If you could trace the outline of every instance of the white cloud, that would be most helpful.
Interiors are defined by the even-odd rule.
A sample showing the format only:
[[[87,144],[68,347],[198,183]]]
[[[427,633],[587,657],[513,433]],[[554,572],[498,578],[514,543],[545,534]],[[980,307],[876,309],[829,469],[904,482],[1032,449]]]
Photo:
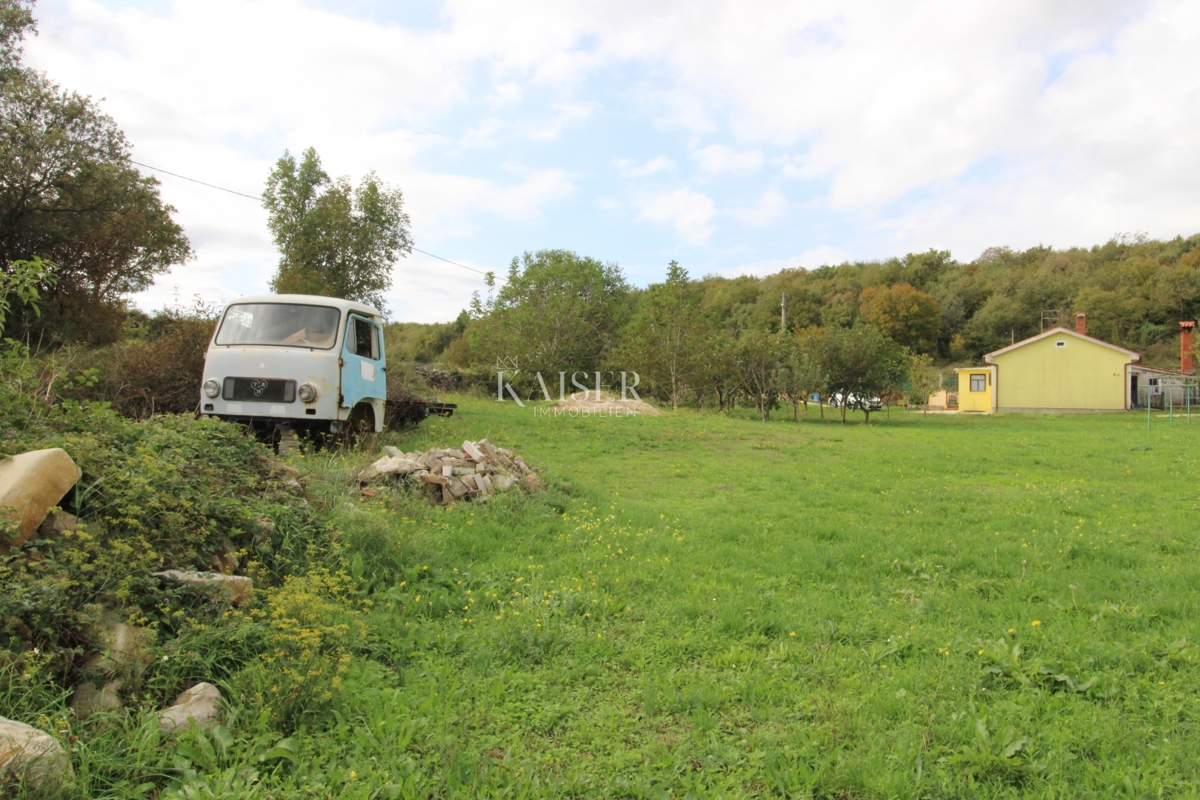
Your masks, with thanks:
[[[1200,147],[1193,136],[1200,118],[1200,6],[1190,0],[1012,0],[1006,3],[750,0],[607,0],[582,4],[524,0],[446,0],[436,30],[417,30],[315,9],[301,0],[170,0],[160,15],[91,0],[40,0],[40,36],[28,44],[29,59],[67,87],[99,97],[136,145],[136,159],[255,194],[280,150],[316,146],[331,173],[358,176],[370,168],[404,188],[418,241],[444,245],[518,223],[535,226],[558,201],[576,192],[613,196],[612,186],[586,186],[581,175],[613,176],[593,165],[615,163],[622,177],[643,177],[691,167],[708,195],[689,189],[637,196],[637,220],[668,224],[669,235],[704,245],[721,226],[756,225],[754,246],[789,210],[783,195],[763,182],[758,207],[736,209],[716,192],[722,178],[756,181],[766,163],[793,180],[834,233],[825,239],[898,250],[948,246],[967,258],[990,244],[1091,244],[1118,230],[1144,230],[1157,237],[1194,232],[1200,215]],[[276,259],[258,207],[163,177],[164,196],[175,205],[200,258],[167,277],[147,298],[198,291],[261,291]],[[641,135],[650,126],[659,155],[642,164],[613,158],[637,150],[621,135]],[[519,161],[528,167],[504,180],[472,161],[496,151],[495,162]],[[605,151],[560,144],[594,125],[609,137]],[[792,253],[814,245],[781,236],[765,247]],[[540,162],[530,148],[558,154]]]
[[[744,174],[753,172],[761,168],[764,158],[761,150],[735,151],[724,145],[710,145],[696,151],[693,155],[698,162],[701,170],[711,175],[734,174]]]
[[[855,260],[856,257],[847,251],[839,248],[828,246],[821,246],[804,251],[793,260],[793,266],[808,269],[814,269],[822,266],[837,265]]]
[[[619,159],[614,162],[618,168],[620,175],[624,177],[645,177],[661,171],[675,168],[675,162],[665,156],[657,156],[641,165],[637,165],[629,159]]]
[[[644,194],[639,197],[636,203],[639,208],[638,219],[656,222],[673,224],[678,235],[686,241],[695,245],[704,244],[712,234],[712,221],[715,214],[715,205],[712,199],[706,195],[689,189],[678,189],[668,192]]]
[[[564,103],[559,105],[551,119],[528,126],[526,134],[528,138],[543,141],[553,141],[559,138],[565,129],[587,120],[595,109],[595,103]]]
[[[773,188],[768,188],[761,197],[757,207],[731,210],[729,214],[744,225],[757,226],[767,225],[783,217],[788,209],[789,203],[782,193]]]
[[[505,126],[502,120],[495,118],[486,118],[470,128],[459,141],[459,146],[465,149],[493,149],[497,146],[496,136]]]

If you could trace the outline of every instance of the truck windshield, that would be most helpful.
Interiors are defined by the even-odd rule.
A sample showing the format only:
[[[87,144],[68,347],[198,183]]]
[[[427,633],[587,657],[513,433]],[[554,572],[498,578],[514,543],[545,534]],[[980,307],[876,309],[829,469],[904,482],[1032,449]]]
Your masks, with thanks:
[[[335,344],[340,317],[339,309],[330,307],[274,303],[232,304],[227,310],[216,338],[217,345],[261,345],[329,349]]]

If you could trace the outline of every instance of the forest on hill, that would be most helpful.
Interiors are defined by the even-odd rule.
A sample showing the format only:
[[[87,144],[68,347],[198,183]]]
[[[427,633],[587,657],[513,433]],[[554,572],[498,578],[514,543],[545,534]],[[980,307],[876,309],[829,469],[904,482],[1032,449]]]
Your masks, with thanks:
[[[1088,334],[1141,353],[1143,363],[1178,369],[1178,321],[1195,319],[1200,307],[1200,236],[1165,241],[1124,235],[1090,248],[1057,249],[1040,246],[1021,251],[995,246],[965,264],[935,249],[886,260],[784,270],[768,276],[691,278],[683,266],[672,261],[664,282],[641,289],[630,286],[619,266],[563,250],[541,251],[514,258],[506,278],[453,322],[431,325],[398,322],[389,327],[389,348],[398,358],[423,363],[439,362],[466,371],[488,371],[498,358],[519,360],[526,372],[636,368],[648,375],[661,398],[665,382],[682,382],[701,392],[713,387],[714,372],[733,369],[749,335],[806,340],[827,331],[869,326],[935,367],[977,363],[983,354],[1036,334],[1055,319],[1072,328],[1076,311],[1088,314]]]

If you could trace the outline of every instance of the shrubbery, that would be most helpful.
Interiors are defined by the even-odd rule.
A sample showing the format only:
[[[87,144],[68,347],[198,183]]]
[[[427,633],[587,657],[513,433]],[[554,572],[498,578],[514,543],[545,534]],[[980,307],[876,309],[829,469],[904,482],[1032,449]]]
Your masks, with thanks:
[[[182,636],[249,638],[257,643],[242,647],[243,657],[221,667],[229,675],[254,660],[244,655],[274,648],[272,621],[259,635],[248,629],[236,632],[211,618],[218,609],[186,591],[166,588],[149,573],[167,568],[212,570],[214,556],[240,559],[239,572],[252,576],[273,609],[272,588],[317,567],[321,592],[338,582],[342,562],[336,534],[307,504],[286,493],[263,446],[237,426],[183,415],[157,416],[137,422],[120,416],[107,403],[60,399],[53,388],[66,379],[59,364],[31,359],[21,346],[10,343],[0,354],[0,450],[8,454],[49,447],[63,447],[81,468],[83,478],[61,504],[82,519],[80,527],[52,540],[31,540],[0,559],[0,664],[19,664],[24,675],[31,658],[40,659],[36,672],[65,691],[80,677],[85,654],[100,650],[101,620],[115,616],[146,626],[157,635],[160,648]],[[146,700],[162,704],[181,688],[171,659],[125,686],[130,695],[158,686]],[[300,584],[288,584],[279,597],[292,597]],[[339,656],[330,661],[336,671]]]

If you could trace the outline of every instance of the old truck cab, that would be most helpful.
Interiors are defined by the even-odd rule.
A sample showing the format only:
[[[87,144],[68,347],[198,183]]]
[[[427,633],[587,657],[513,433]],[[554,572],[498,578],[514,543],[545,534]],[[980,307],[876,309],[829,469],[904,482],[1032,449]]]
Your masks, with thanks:
[[[307,295],[268,295],[240,298],[224,309],[206,354],[201,393],[201,413],[288,436],[291,432],[336,433],[349,429],[377,432],[383,430],[387,392],[386,361],[383,348],[382,315],[378,309],[349,300]]]

